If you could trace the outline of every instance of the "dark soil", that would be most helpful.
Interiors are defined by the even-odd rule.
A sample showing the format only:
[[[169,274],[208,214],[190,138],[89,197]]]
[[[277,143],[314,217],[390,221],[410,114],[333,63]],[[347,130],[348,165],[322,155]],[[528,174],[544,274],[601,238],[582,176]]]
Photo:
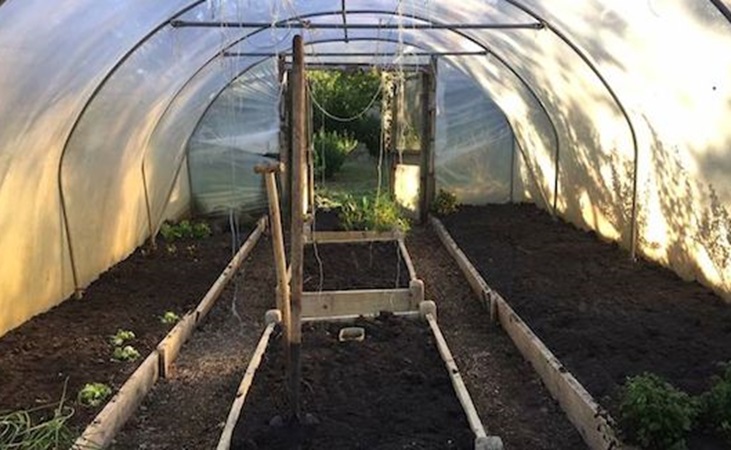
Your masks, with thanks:
[[[439,323],[488,434],[501,436],[506,449],[557,450],[586,449],[582,438],[565,416],[559,405],[552,399],[532,367],[524,360],[507,335],[498,327],[491,325],[489,314],[479,303],[466,281],[459,268],[432,231],[425,228],[416,228],[407,236],[407,245],[418,275],[425,281],[426,298],[437,302]]]
[[[387,289],[409,287],[409,275],[408,270],[401,257],[398,244],[394,241],[390,242],[351,243],[343,244],[319,244],[306,246],[304,269],[304,290],[313,292],[343,289],[353,290],[358,289]]]
[[[339,218],[340,208],[334,208],[328,210],[318,209],[316,213],[315,227],[316,231],[342,231],[346,230],[342,226]]]
[[[428,325],[422,321],[412,321],[385,316],[374,320],[359,319],[355,324],[365,329],[366,337],[363,342],[339,343],[337,336],[342,324],[305,325],[302,354],[303,380],[303,409],[314,416],[320,422],[302,432],[301,449],[468,449],[473,448],[473,436],[453,389],[447,372],[435,346]],[[284,384],[284,355],[280,338],[271,341],[264,360],[256,375],[253,387],[235,431],[232,449],[292,449],[295,442],[289,429],[267,425],[271,418],[286,410]]]
[[[126,259],[105,273],[88,288],[82,300],[69,300],[12,331],[0,339],[0,410],[23,410],[60,401],[65,381],[68,380],[67,403],[76,409],[69,425],[80,432],[102,408],[83,407],[75,402],[77,393],[87,382],[103,382],[117,390],[173,325],[162,324],[160,318],[167,310],[182,315],[200,301],[232,256],[231,234],[214,231],[214,236],[200,240],[180,240],[169,246],[161,240],[157,252],[139,249]],[[108,339],[120,329],[131,330],[137,337],[130,343],[143,355],[135,362],[116,362],[111,359],[113,349]]]
[[[276,283],[270,241],[263,236],[237,275],[221,296],[210,313],[185,345],[174,364],[173,377],[159,380],[135,414],[116,437],[113,449],[184,450],[216,448],[221,432],[242,377],[263,329],[265,311],[274,306],[274,287]]]
[[[590,392],[616,416],[618,389],[626,378],[647,371],[661,375],[678,387],[696,395],[708,387],[711,376],[720,372],[718,364],[731,359],[731,308],[712,292],[696,283],[685,282],[672,272],[647,261],[630,262],[628,254],[616,245],[600,241],[594,233],[582,231],[565,222],[552,220],[547,213],[531,205],[492,205],[483,207],[464,207],[457,213],[443,219],[451,234],[492,287],[499,291],[538,335]]]

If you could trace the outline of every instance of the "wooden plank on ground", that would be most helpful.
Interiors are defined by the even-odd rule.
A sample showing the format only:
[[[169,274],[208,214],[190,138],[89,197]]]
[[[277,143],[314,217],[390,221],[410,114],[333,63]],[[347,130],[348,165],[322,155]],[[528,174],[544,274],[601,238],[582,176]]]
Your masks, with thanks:
[[[395,241],[402,237],[402,233],[394,231],[387,232],[371,231],[316,231],[306,242],[315,242],[323,244],[330,243],[350,243],[366,241]]]
[[[410,289],[389,289],[385,290],[359,290],[337,291],[309,292],[303,293],[302,316],[308,318],[330,316],[344,316],[356,314],[376,314],[382,311],[397,312],[403,312],[411,310],[411,297],[412,293]]]
[[[182,318],[157,346],[157,350],[160,356],[160,365],[159,374],[161,378],[167,378],[170,374],[172,364],[179,354],[182,347],[194,332],[196,325],[196,313],[188,313]]]
[[[594,450],[602,450],[627,448],[618,438],[616,433],[611,426],[612,420],[609,415],[593,398],[583,386],[561,363],[510,306],[498,292],[491,289],[476,269],[457,245],[441,222],[432,216],[430,222],[447,250],[457,263],[482,304],[489,309],[526,360],[530,362],[551,394],[559,403],[569,419],[580,433],[588,446]]]
[[[100,449],[110,445],[116,433],[120,430],[142,401],[146,394],[152,387],[158,378],[158,351],[153,351],[128,379],[116,394],[106,405],[76,441],[72,449],[77,450]]]
[[[196,308],[196,322],[199,323],[208,313],[222,293],[227,284],[230,280],[237,272],[243,262],[248,256],[255,246],[266,228],[268,222],[265,216],[258,221],[258,225],[227,266]]]
[[[409,273],[410,280],[416,280],[417,278],[416,271],[409,253],[407,249],[403,238],[399,238],[398,241],[400,252]]]
[[[218,443],[217,450],[229,450],[234,430],[244,404],[246,397],[254,379],[255,373],[259,366],[263,357],[276,324],[271,322],[265,329],[247,367],[245,374],[236,392],[236,396],[228,415],[227,420]]]

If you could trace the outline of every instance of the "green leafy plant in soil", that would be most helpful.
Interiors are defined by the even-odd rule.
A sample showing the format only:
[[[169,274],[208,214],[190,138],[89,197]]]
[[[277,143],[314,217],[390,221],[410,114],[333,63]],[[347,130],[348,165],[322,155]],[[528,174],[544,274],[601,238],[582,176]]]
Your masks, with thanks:
[[[619,424],[629,443],[651,450],[678,450],[686,448],[685,439],[687,435],[691,430],[698,413],[698,404],[687,394],[678,390],[657,375],[646,373],[641,375],[629,378],[623,387],[620,404]]]
[[[169,325],[176,324],[180,319],[179,315],[172,311],[166,311],[160,319],[163,324]]]
[[[166,222],[160,227],[160,233],[166,241],[171,242],[181,239],[202,239],[211,235],[211,230],[208,224],[203,222],[195,223],[186,220],[184,220],[176,224]]]
[[[354,197],[349,195],[344,195],[342,200],[339,218],[343,226],[347,230],[392,231],[398,231],[407,232],[410,228],[410,222],[402,215],[400,207],[388,195]]]
[[[47,449],[56,450],[65,450],[72,446],[76,435],[69,427],[67,423],[74,413],[74,409],[65,404],[66,386],[61,400],[57,405],[43,406],[27,410],[22,410],[10,412],[0,412],[0,449],[43,450]]]
[[[122,347],[116,347],[113,352],[112,357],[115,360],[123,362],[135,361],[140,357],[140,353],[131,345],[129,345]]]
[[[431,209],[434,214],[441,216],[445,216],[456,212],[459,205],[456,195],[441,188],[435,197]]]
[[[135,339],[135,333],[129,330],[118,329],[117,333],[109,338],[110,344],[116,347],[123,346],[125,343]]]
[[[731,446],[731,363],[724,364],[724,372],[721,376],[714,379],[711,388],[700,397],[700,422],[708,432],[716,434],[723,439],[727,443]]]
[[[318,179],[322,177],[329,179],[340,170],[348,154],[354,150],[358,145],[358,141],[345,134],[334,132],[328,132],[321,129],[314,136],[313,144],[314,148],[314,165],[315,175]]]
[[[111,395],[112,391],[111,387],[103,383],[86,383],[78,393],[77,397],[77,401],[84,406],[93,407],[99,406]]]

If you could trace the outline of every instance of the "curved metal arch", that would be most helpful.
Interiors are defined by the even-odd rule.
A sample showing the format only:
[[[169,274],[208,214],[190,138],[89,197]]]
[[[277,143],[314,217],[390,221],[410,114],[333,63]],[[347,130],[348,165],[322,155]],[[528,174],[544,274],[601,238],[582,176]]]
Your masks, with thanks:
[[[228,88],[237,80],[249,71],[266,62],[272,57],[263,57],[263,58],[239,72],[214,95],[208,103],[202,114],[198,119],[190,134],[185,141],[184,147],[187,148],[192,137],[199,128],[202,121],[213,105]],[[219,52],[212,58],[197,70],[182,86],[171,99],[160,118],[157,122],[150,136],[154,135],[163,119],[176,100],[196,77],[211,64],[217,61],[223,54],[223,52]],[[183,158],[176,168],[172,183],[166,196],[166,202],[167,204],[174,190],[176,181],[178,178],[183,166]],[[350,37],[349,41],[376,41],[384,42],[399,43],[397,39],[383,38],[372,38]],[[345,38],[330,38],[315,41],[311,41],[305,44],[307,46],[328,43],[343,42]],[[425,46],[408,42],[401,42],[407,45],[424,50],[429,49]],[[161,218],[153,228],[154,232],[151,236],[155,236],[163,222]],[[144,177],[144,157],[147,153],[149,146],[145,146],[145,152],[143,155],[142,168]]]
[[[556,172],[554,186],[553,208],[548,212],[555,216],[557,210],[558,188],[561,149],[557,128],[551,115],[531,84],[499,54],[489,46],[462,30],[446,28],[450,32],[454,33],[481,48],[490,54],[509,70],[531,94],[538,104],[540,108],[548,119],[552,129],[556,146],[555,151],[555,162]],[[436,21],[417,14],[383,10],[375,10],[358,9],[348,11],[348,14],[357,15],[371,14],[397,17],[403,17],[424,22],[445,25],[441,22]],[[253,36],[270,29],[291,22],[295,18],[289,17],[272,23],[248,33],[226,45],[221,51],[221,53]],[[299,15],[295,19],[306,19],[317,17],[342,15],[342,10],[336,11],[323,11]],[[550,25],[537,16],[531,16],[546,26]],[[175,26],[172,19],[171,26]]]
[[[730,23],[731,21],[731,10],[724,4],[723,0],[709,0],[719,11]]]
[[[81,293],[81,287],[79,282],[72,237],[68,218],[66,197],[63,190],[63,164],[70,142],[78,127],[81,120],[84,116],[95,99],[107,83],[116,72],[140,47],[161,30],[169,23],[170,18],[159,24],[149,32],[120,58],[116,62],[94,89],[74,121],[73,125],[67,136],[58,162],[57,179],[61,209],[64,226],[66,230],[66,241],[68,246],[70,262],[76,298],[80,297]],[[197,7],[205,2],[205,0],[195,0],[174,14],[174,17],[178,17]],[[146,186],[145,188],[145,194],[147,197]]]
[[[630,131],[634,154],[633,171],[633,185],[630,230],[630,253],[632,261],[636,259],[637,245],[637,232],[636,228],[638,203],[638,175],[639,153],[638,140],[636,130],[627,110],[622,102],[609,83],[586,53],[577,45],[562,31],[531,8],[516,0],[504,0],[526,14],[543,23],[547,29],[558,37],[573,50],[576,55],[580,57],[600,81],[608,92],[619,109],[626,121]]]

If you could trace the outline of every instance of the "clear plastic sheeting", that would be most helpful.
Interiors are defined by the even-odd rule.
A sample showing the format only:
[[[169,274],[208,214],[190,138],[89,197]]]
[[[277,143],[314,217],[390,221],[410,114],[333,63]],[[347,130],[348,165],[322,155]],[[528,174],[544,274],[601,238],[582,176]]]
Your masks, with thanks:
[[[437,73],[437,113],[435,155],[435,165],[437,189],[443,189],[456,195],[461,203],[472,204],[501,203],[510,201],[514,189],[513,182],[515,154],[513,134],[504,114],[484,90],[468,76],[444,61],[439,61]]]
[[[237,203],[225,198],[222,172],[226,160],[237,183],[249,176],[250,166],[274,145],[272,134],[277,122],[267,120],[277,102],[254,89],[246,93],[228,89],[210,109],[219,92],[257,60],[222,56],[226,51],[285,53],[294,35],[301,32],[306,42],[327,42],[332,51],[354,51],[358,39],[370,39],[401,52],[413,47],[429,51],[488,51],[490,56],[452,57],[454,85],[444,84],[437,148],[439,184],[463,191],[463,198],[486,201],[533,201],[580,226],[629,246],[635,233],[639,251],[690,279],[698,279],[731,299],[731,128],[727,127],[731,113],[731,24],[714,2],[703,0],[652,2],[593,0],[477,0],[453,1],[347,0],[348,24],[382,24],[381,28],[348,29],[349,45],[343,29],[300,28],[303,23],[342,24],[342,3],[329,0],[193,0],[102,2],[91,0],[69,0],[52,9],[45,0],[7,0],[0,5],[0,238],[0,335],[80,289],[143,242],[164,217],[184,212],[186,203],[218,182],[213,201],[196,202],[209,211],[259,203],[260,187],[246,181]],[[418,29],[425,24],[545,24],[544,29]],[[173,27],[169,21],[250,22],[250,27]],[[501,133],[495,106],[502,111],[514,135],[515,154]],[[266,91],[276,92],[277,75],[269,72]],[[463,104],[452,100],[453,96],[474,94]],[[271,28],[277,22],[293,24],[291,28]],[[468,196],[467,180],[476,186]],[[236,114],[249,118],[238,123]]]
[[[275,161],[279,152],[279,132],[280,128],[279,107],[280,91],[276,58],[271,58],[245,73],[221,93],[211,105],[208,112],[204,115],[189,142],[188,151],[192,198],[195,212],[202,214],[223,214],[232,211],[249,213],[266,208],[266,197],[261,176],[254,173],[253,169],[256,164]]]

